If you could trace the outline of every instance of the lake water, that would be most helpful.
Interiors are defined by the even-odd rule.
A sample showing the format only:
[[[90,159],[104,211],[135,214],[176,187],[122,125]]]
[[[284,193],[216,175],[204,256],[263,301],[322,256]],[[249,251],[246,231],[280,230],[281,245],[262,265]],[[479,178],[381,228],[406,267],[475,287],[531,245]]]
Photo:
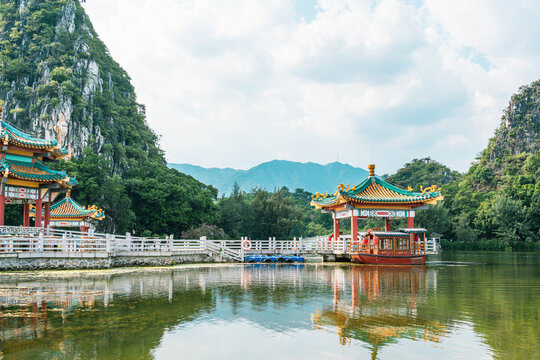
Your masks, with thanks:
[[[540,359],[540,253],[473,253],[457,252],[431,258],[426,266],[367,266],[346,264],[264,265],[204,265],[146,269],[126,269],[103,271],[21,273],[0,273],[0,359],[341,359]]]

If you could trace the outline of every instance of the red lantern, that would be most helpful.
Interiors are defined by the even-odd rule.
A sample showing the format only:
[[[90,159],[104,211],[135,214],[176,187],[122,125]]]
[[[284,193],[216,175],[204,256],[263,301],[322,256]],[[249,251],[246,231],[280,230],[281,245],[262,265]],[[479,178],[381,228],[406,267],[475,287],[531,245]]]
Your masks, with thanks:
[[[376,246],[379,242],[379,241],[378,237],[374,237],[374,243]]]
[[[363,238],[362,244],[363,243],[365,246],[368,242],[368,239],[367,238]]]

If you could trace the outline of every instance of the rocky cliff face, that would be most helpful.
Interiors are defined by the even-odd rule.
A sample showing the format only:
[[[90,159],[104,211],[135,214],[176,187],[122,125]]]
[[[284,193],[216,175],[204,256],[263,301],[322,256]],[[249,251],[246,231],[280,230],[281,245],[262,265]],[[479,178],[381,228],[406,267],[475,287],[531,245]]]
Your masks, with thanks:
[[[90,146],[110,160],[117,171],[121,173],[129,167],[129,159],[143,161],[149,157],[163,157],[157,146],[155,134],[146,126],[144,108],[136,102],[134,90],[130,83],[129,77],[110,56],[104,44],[100,41],[84,11],[77,0],[16,0],[0,2],[0,98],[5,103],[2,118],[25,130],[46,138],[57,138],[62,146],[71,148],[75,156],[80,155],[85,147]]]
[[[508,107],[505,111],[500,126],[497,130],[495,136],[491,139],[489,144],[483,155],[487,164],[493,168],[497,168],[501,166],[506,158],[513,155],[518,155],[522,153],[534,153],[540,149],[540,80],[529,85],[521,87],[518,93],[513,95],[511,99]]]

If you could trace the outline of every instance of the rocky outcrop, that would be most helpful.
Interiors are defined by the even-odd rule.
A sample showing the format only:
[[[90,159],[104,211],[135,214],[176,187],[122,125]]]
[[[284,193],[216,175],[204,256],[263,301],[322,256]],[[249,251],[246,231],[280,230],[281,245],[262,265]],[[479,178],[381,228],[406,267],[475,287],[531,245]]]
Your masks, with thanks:
[[[130,134],[134,132],[142,135],[136,139],[141,143],[132,145],[143,150],[134,152],[150,154],[152,149],[157,149],[156,137],[145,123],[144,108],[136,103],[134,90],[130,83],[129,77],[110,56],[104,44],[100,41],[83,9],[77,0],[17,0],[0,3],[0,40],[2,47],[0,74],[0,99],[4,104],[3,118],[24,130],[37,134],[43,138],[57,138],[62,146],[70,148],[77,157],[89,145],[113,162],[113,167],[121,172],[126,165],[125,147],[131,143]]]
[[[524,153],[532,153],[540,149],[540,79],[529,85],[521,87],[518,93],[513,95],[508,106],[503,115],[500,127],[496,131],[495,136],[491,139],[488,147],[485,151],[487,163],[491,168],[496,168],[500,166],[508,156],[517,155]]]

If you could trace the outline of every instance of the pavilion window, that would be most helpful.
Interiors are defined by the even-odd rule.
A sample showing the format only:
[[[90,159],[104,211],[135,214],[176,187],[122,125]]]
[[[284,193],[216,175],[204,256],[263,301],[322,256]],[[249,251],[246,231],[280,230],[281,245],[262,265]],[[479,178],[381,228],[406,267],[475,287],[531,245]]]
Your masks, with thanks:
[[[382,250],[392,250],[392,239],[380,239],[379,245],[379,249]]]
[[[409,250],[409,238],[399,238],[397,244],[397,250]]]

